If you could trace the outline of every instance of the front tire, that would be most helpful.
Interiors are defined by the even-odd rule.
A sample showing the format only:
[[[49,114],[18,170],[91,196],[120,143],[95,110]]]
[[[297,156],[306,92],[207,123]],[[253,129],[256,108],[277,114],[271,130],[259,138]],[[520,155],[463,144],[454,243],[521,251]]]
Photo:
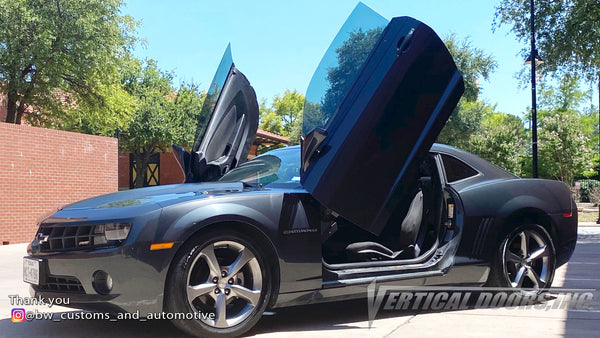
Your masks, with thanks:
[[[487,285],[492,287],[513,288],[520,291],[524,289],[539,293],[551,286],[556,266],[556,257],[554,245],[547,231],[538,224],[530,224],[518,227],[507,235],[500,244],[496,258],[491,270]]]
[[[201,313],[200,317],[192,319],[173,319],[174,325],[187,333],[197,336],[238,336],[252,328],[261,317],[271,297],[272,277],[264,255],[246,235],[232,230],[215,231],[200,235],[185,244],[175,258],[167,279],[165,306],[167,311],[175,314],[184,313],[188,314]]]

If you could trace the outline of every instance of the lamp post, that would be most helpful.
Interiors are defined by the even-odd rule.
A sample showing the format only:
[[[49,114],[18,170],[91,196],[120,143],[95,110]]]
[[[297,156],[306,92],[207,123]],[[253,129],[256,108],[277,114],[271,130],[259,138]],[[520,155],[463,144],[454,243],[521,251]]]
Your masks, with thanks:
[[[598,80],[598,85],[599,103],[598,107],[599,125],[599,135],[600,133],[600,77]],[[596,223],[599,224],[600,224],[600,202],[599,204],[599,217]],[[598,179],[600,182],[600,164],[599,162],[598,175]],[[600,148],[600,138],[599,140],[599,150]]]
[[[536,61],[538,61],[537,52],[535,45],[534,6],[534,0],[530,0],[530,14],[531,36],[531,50],[529,58],[527,59],[525,63],[531,63],[531,80],[532,102],[532,118],[531,122],[532,128],[532,178],[538,178],[538,155],[537,132],[537,117],[536,102],[537,104],[536,95]]]

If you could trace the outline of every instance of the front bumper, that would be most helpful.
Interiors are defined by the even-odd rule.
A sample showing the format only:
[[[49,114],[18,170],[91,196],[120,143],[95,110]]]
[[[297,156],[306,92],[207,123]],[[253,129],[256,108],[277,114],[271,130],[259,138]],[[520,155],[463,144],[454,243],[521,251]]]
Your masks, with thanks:
[[[92,310],[99,310],[111,312],[134,312],[139,311],[140,314],[162,311],[163,307],[164,286],[167,269],[158,269],[148,262],[148,256],[156,255],[155,252],[139,252],[144,261],[129,253],[137,251],[127,246],[121,247],[85,252],[75,251],[55,253],[38,253],[27,257],[41,260],[40,269],[40,286],[31,285],[30,290],[33,296],[41,296],[45,298],[68,298],[70,302],[70,307]],[[113,281],[113,286],[109,294],[101,294],[93,286],[94,272],[102,270],[108,273]]]
[[[31,293],[47,298],[66,297],[70,300],[69,307],[112,312],[138,312],[142,317],[145,313],[162,312],[165,283],[170,263],[180,244],[178,241],[171,249],[151,251],[149,246],[157,240],[161,210],[152,205],[141,205],[115,211],[114,208],[75,210],[61,210],[51,217],[52,221],[47,221],[62,227],[66,227],[119,222],[131,223],[132,227],[126,240],[117,247],[99,247],[89,246],[80,249],[67,246],[43,247],[39,240],[47,240],[43,235],[40,239],[37,234],[32,243],[28,258],[33,258],[40,261],[40,286],[31,285]],[[108,294],[103,294],[95,289],[93,283],[95,272],[101,270],[109,274],[114,285]],[[57,240],[68,241],[68,236]]]

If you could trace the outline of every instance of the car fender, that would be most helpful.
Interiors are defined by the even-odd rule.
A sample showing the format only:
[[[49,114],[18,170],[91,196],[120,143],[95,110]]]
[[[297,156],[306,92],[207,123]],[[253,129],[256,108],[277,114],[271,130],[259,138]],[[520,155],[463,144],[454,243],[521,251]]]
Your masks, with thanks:
[[[162,236],[162,240],[166,242],[183,242],[189,238],[195,233],[206,227],[216,223],[229,222],[241,222],[252,226],[263,233],[272,241],[273,233],[276,233],[277,225],[273,220],[257,210],[239,204],[231,203],[218,203],[216,204],[209,204],[192,210],[184,215],[174,222]]]
[[[557,226],[550,215],[559,214],[571,210],[571,198],[568,190],[564,183],[556,181],[536,179],[512,179],[508,180],[495,180],[488,183],[481,183],[462,189],[459,193],[463,201],[466,214],[465,237],[459,249],[460,254],[472,258],[491,260],[495,256],[497,245],[506,231],[519,224],[511,224],[511,219],[524,215],[548,217],[542,220],[553,227]]]
[[[164,210],[159,223],[170,225],[158,227],[155,242],[175,242],[169,262],[173,259],[176,253],[185,241],[204,229],[215,227],[225,226],[229,223],[239,223],[241,231],[248,230],[247,226],[256,231],[264,235],[264,239],[270,244],[272,251],[268,252],[276,256],[275,263],[279,265],[280,292],[292,292],[313,289],[321,287],[321,278],[322,274],[320,244],[319,239],[320,233],[316,231],[286,233],[282,230],[290,226],[289,219],[280,217],[286,208],[282,208],[282,204],[288,203],[293,204],[299,201],[309,199],[303,194],[257,194],[251,199],[226,198],[221,202],[215,199],[208,203],[196,201]],[[182,213],[182,208],[188,211]]]
[[[535,196],[527,195],[522,196],[514,197],[504,203],[498,210],[497,217],[501,219],[507,219],[512,215],[522,210],[531,210],[533,209],[545,214],[548,213],[547,208],[547,204],[539,198]]]

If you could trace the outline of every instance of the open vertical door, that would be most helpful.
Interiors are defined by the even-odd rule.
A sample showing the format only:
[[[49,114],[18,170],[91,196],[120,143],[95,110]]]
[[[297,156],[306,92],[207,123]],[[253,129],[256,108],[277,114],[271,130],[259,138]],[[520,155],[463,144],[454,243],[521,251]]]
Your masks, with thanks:
[[[386,25],[381,23],[381,17],[360,3],[346,23],[356,24],[364,14],[378,23],[351,29],[344,26],[327,52],[335,55],[325,55],[310,84],[304,109],[301,184],[318,201],[351,222],[378,236],[389,221],[392,214],[416,183],[419,163],[425,156],[458,102],[464,90],[463,79],[445,45],[431,28],[413,18],[405,17],[394,18]]]
[[[197,126],[195,140],[191,154],[186,153],[181,147],[173,146],[175,155],[184,170],[187,182],[213,181],[246,160],[258,127],[259,111],[255,93],[248,80],[234,65],[231,56],[230,46],[228,46],[217,70],[205,99]]]

